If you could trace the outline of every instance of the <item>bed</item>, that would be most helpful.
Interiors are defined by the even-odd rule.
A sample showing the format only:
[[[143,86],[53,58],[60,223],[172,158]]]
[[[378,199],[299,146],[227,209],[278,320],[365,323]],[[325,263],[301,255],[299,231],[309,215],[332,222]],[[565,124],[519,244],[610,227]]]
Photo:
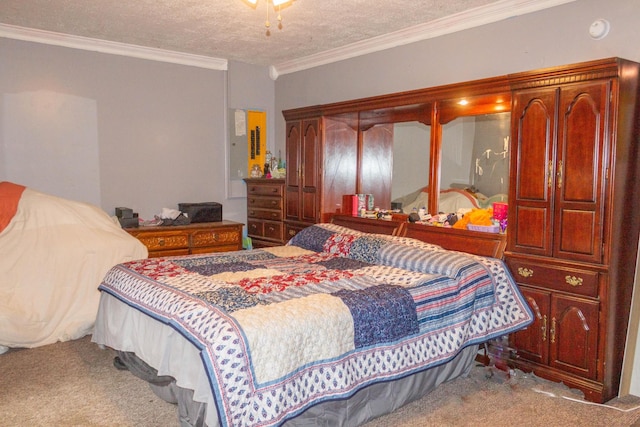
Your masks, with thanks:
[[[424,395],[443,382],[467,373],[474,363],[478,344],[528,326],[533,316],[501,260],[444,250],[437,246],[409,238],[364,233],[333,224],[317,224],[302,230],[284,246],[245,251],[140,260],[113,266],[99,287],[102,292],[93,338],[97,344],[118,350],[118,362],[149,383],[159,397],[178,404],[179,423],[186,426],[359,425]]]
[[[147,257],[146,247],[127,233],[102,210],[92,205],[49,195],[15,183],[4,181],[0,183],[0,353],[14,347],[35,347],[79,338],[91,333],[98,308],[100,293],[97,288],[107,271],[118,263]]]

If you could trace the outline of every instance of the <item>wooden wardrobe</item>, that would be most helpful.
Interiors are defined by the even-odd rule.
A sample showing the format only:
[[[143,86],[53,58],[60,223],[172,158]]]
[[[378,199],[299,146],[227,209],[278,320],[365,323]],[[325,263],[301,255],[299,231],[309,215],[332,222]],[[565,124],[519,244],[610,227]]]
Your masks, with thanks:
[[[508,243],[505,259],[535,315],[535,323],[511,337],[510,344],[516,349],[511,360],[517,367],[582,390],[590,401],[604,402],[618,395],[634,281],[639,231],[640,109],[638,102],[639,65],[618,58],[512,76],[512,151],[510,175]]]
[[[430,157],[424,168],[429,168],[430,188],[439,188],[443,124],[460,115],[484,114],[507,105],[511,113],[507,246],[504,259],[531,307],[536,319],[529,327],[510,336],[510,365],[582,390],[590,401],[603,402],[618,395],[634,284],[640,227],[640,141],[639,64],[621,59],[611,58],[583,63],[507,75],[488,79],[321,106],[285,111],[287,174],[285,189],[286,209],[284,220],[287,240],[303,227],[326,220],[340,208],[342,194],[373,193],[380,208],[388,208],[391,175],[388,165],[393,142],[388,125],[413,119],[431,127]],[[429,211],[437,212],[437,195],[430,194]],[[462,98],[469,102],[464,112],[458,101]],[[434,233],[422,233],[425,239]]]

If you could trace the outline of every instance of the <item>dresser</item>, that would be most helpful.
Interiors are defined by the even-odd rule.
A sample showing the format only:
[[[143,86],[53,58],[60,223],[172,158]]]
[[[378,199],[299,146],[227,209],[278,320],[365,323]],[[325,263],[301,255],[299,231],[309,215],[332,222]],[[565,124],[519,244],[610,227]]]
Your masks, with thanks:
[[[282,245],[289,239],[285,237],[283,221],[285,201],[284,179],[251,178],[253,179],[245,179],[247,187],[247,234],[252,240],[253,247],[259,247],[278,246]]]
[[[231,221],[224,220],[219,222],[197,223],[181,226],[155,226],[123,229],[139,240],[147,247],[150,258],[157,257],[231,251],[242,250],[242,230],[243,224]]]

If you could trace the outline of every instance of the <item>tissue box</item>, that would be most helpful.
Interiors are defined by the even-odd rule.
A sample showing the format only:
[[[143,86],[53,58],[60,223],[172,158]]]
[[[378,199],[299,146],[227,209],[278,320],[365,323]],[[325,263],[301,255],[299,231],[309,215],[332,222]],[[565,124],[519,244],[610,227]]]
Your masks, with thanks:
[[[191,223],[214,222],[222,221],[222,204],[215,202],[203,202],[199,203],[178,203],[178,209],[187,215]]]

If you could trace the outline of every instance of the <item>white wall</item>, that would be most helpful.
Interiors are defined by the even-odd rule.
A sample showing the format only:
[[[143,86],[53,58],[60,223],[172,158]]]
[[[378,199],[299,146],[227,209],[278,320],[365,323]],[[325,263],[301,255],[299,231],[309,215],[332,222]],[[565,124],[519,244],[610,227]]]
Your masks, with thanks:
[[[9,180],[49,193],[98,205],[113,216],[116,205],[130,207],[144,219],[152,218],[165,207],[176,208],[178,203],[212,201],[223,203],[223,218],[246,222],[246,200],[226,198],[226,122],[227,96],[239,107],[257,107],[267,110],[273,118],[274,85],[268,76],[268,68],[233,63],[228,71],[218,71],[0,38],[0,169],[0,180]],[[273,141],[273,125],[269,138]]]
[[[640,62],[640,26],[637,21],[640,16],[640,0],[578,0],[567,4],[472,29],[290,74],[280,76],[276,82],[276,111],[283,110],[460,82],[559,65],[610,57],[620,57]],[[611,25],[610,33],[603,40],[592,40],[587,33],[592,22],[600,18],[607,19]],[[638,348],[628,347],[622,383],[628,382],[635,354],[635,366],[640,366],[640,336],[638,336]],[[638,324],[638,285],[636,284],[636,296],[630,333],[633,338],[630,342],[635,344]],[[276,142],[284,144],[284,120],[281,115],[276,122]],[[635,369],[630,384],[634,394],[640,395],[640,371]]]

